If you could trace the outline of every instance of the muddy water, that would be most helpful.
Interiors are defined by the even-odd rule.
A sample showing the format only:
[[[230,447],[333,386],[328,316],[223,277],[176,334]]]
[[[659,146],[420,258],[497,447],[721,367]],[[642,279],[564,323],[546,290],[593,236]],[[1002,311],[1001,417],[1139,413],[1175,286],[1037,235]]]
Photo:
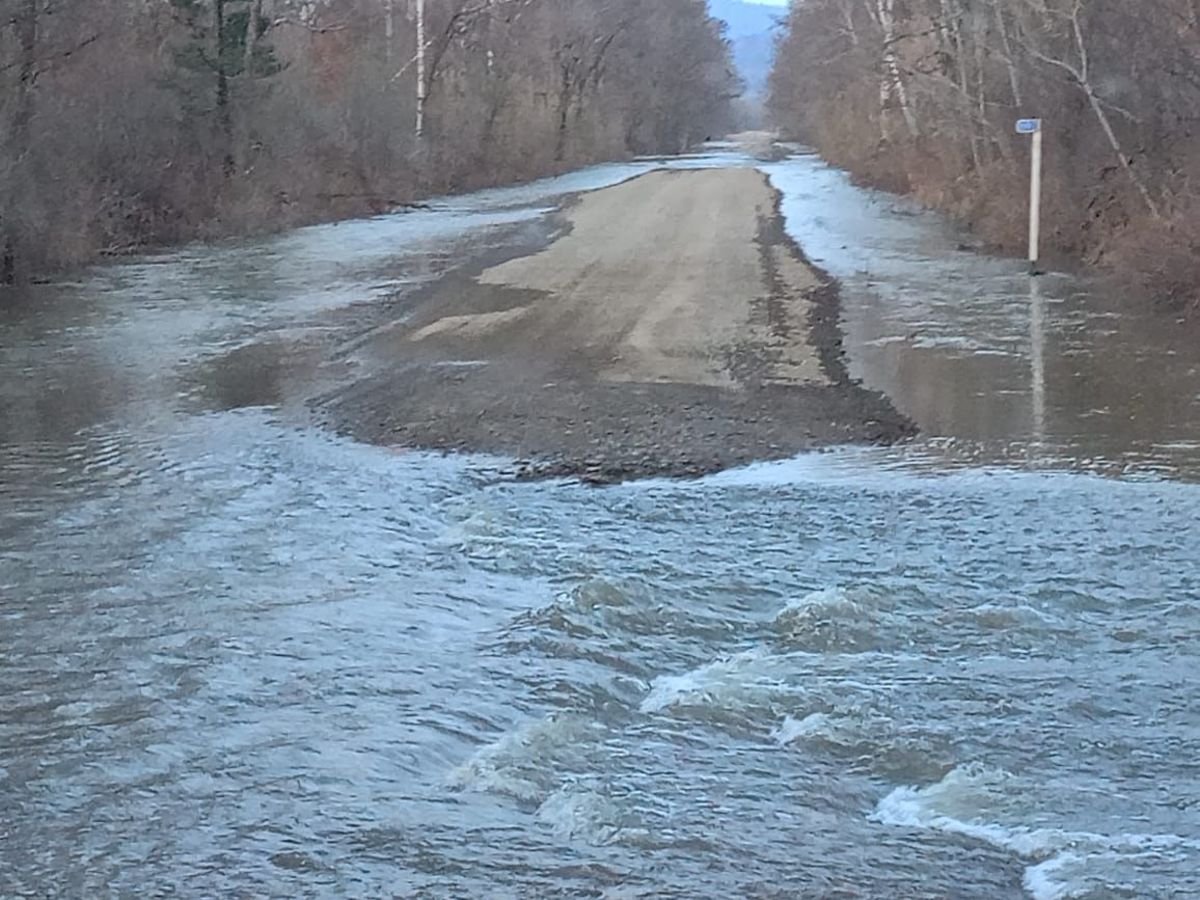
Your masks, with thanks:
[[[1031,280],[1020,263],[969,251],[971,239],[935,215],[889,195],[856,189],[844,174],[809,156],[766,168],[782,191],[790,231],[815,261],[841,281],[846,299],[844,323],[853,374],[888,394],[924,430],[924,445],[940,465],[997,462],[1103,472],[1200,479],[1200,343],[1195,322],[1186,323],[1089,278],[1054,274]]]
[[[953,231],[801,157],[768,167],[805,249],[846,281],[848,344],[856,371],[920,419],[931,437],[903,451],[839,451],[682,484],[644,483],[597,491],[567,483],[513,484],[499,475],[504,462],[395,453],[335,439],[308,423],[303,400],[356,377],[355,339],[380,321],[404,315],[404,293],[464,256],[526,239],[561,192],[611,183],[650,166],[603,167],[553,182],[434,203],[433,209],[215,247],[197,247],[104,269],[6,305],[0,331],[0,895],[61,896],[1190,896],[1200,893],[1200,715],[1194,697],[1200,610],[1195,353],[1167,327],[1065,278],[1047,279],[1034,299],[1012,265],[958,252]],[[683,164],[729,164],[724,155]]]

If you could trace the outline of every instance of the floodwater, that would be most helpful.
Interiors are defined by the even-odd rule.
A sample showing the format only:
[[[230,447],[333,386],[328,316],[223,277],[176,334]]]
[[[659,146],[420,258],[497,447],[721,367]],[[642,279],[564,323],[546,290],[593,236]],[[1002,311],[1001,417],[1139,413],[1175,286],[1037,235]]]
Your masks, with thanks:
[[[766,167],[783,196],[790,231],[810,258],[840,281],[845,302],[843,321],[853,374],[886,393],[923,428],[923,448],[942,464],[975,466],[985,462],[1131,475],[1200,479],[1200,348],[1196,326],[1089,280],[1056,273],[1032,280],[1021,262],[968,252],[971,240],[937,215],[889,195],[856,189],[843,174],[812,159],[805,165],[794,160]]]
[[[382,319],[403,315],[405,294],[467,255],[520,240],[566,192],[610,184],[660,163],[607,166],[538,184],[438,201],[431,209],[158,255],[103,268],[6,303],[0,318],[0,896],[1184,897],[1200,895],[1200,717],[1194,689],[1200,644],[1200,353],[1173,322],[1129,309],[1080,280],[1055,275],[1031,286],[1017,263],[961,252],[953,228],[896,200],[860,190],[808,155],[763,165],[784,195],[789,231],[845,286],[847,346],[854,372],[922,423],[928,437],[905,449],[832,451],[685,483],[645,482],[598,491],[568,482],[517,484],[503,477],[504,461],[391,452],[336,438],[309,423],[303,400],[357,377],[356,338]],[[744,161],[717,151],[672,165],[726,165]]]

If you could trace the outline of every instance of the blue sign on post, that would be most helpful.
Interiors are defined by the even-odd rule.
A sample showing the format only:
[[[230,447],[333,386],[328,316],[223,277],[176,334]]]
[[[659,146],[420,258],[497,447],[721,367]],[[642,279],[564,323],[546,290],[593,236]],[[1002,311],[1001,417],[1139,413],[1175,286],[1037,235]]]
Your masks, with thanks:
[[[1016,121],[1016,132],[1021,135],[1031,135],[1032,152],[1030,188],[1030,214],[1029,245],[1030,275],[1039,275],[1040,236],[1041,226],[1040,216],[1042,180],[1042,158],[1044,137],[1041,118],[1026,118]]]

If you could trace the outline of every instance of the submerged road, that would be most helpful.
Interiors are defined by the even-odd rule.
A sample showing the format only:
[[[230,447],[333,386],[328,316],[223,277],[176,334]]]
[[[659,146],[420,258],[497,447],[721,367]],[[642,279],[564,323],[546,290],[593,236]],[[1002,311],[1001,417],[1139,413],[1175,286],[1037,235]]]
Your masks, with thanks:
[[[855,186],[811,156],[762,163],[726,146],[696,157],[598,168],[520,187],[432,203],[431,209],[253,240],[197,245],[81,274],[0,308],[0,896],[1079,897],[1200,895],[1200,717],[1193,698],[1200,642],[1200,357],[1178,324],[1123,305],[1084,280],[1055,276],[1031,289],[1018,264],[957,251],[963,237],[936,217]],[[617,305],[620,327],[597,328],[593,280],[605,259],[586,260],[609,239],[634,258],[653,256],[612,226],[608,209],[706,181],[731,191],[731,231],[709,230],[748,271],[735,285],[711,273],[695,291],[729,295],[728,324],[761,296],[764,247],[789,247],[791,301],[802,309],[812,289],[794,244],[838,286],[848,372],[918,423],[924,433],[900,447],[837,448],[686,480],[644,479],[597,490],[575,479],[520,481],[518,453],[442,455],[339,437],[323,424],[371,397],[361,421],[393,436],[409,390],[447,372],[446,404],[429,418],[462,416],[457,380],[516,371],[500,331],[516,323],[456,318],[526,307],[530,324],[572,303],[565,331],[605,342],[573,396],[584,403],[607,391],[670,405],[671,391],[689,392],[692,410],[678,422],[713,413],[713,398],[788,389],[741,378],[696,335],[695,292],[658,307]],[[779,194],[783,239],[755,240],[747,253],[748,210]],[[822,338],[787,332],[805,379]],[[561,355],[541,341],[521,349],[533,370],[553,371]],[[680,298],[686,272],[655,286],[664,298]],[[734,171],[669,177],[656,169]]]

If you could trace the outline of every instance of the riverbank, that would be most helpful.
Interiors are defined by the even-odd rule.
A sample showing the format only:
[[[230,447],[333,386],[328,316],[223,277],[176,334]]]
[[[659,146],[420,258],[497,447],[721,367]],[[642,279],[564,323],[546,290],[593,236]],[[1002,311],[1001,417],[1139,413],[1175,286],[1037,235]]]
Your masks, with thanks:
[[[602,152],[581,154],[563,161],[532,158],[475,171],[440,173],[434,168],[409,161],[394,170],[403,173],[369,187],[338,181],[324,189],[291,193],[278,189],[266,190],[238,181],[215,185],[206,195],[204,208],[141,211],[135,218],[137,228],[82,213],[73,217],[72,229],[63,229],[53,240],[40,243],[32,260],[0,259],[0,306],[20,301],[21,292],[32,285],[52,283],[88,266],[114,264],[202,243],[214,245],[239,240],[256,240],[286,234],[297,229],[359,221],[369,217],[427,209],[430,203],[492,189],[501,189],[557,177],[592,166],[631,160],[631,153],[609,149]]]
[[[837,284],[809,264],[783,231],[778,196],[762,173],[746,168],[651,173],[574,199],[560,214],[558,234],[533,253],[527,246],[507,260],[492,259],[444,278],[425,290],[402,321],[376,331],[359,351],[374,360],[373,373],[320,405],[329,425],[360,440],[392,446],[492,453],[518,458],[524,477],[578,476],[598,484],[648,476],[687,477],[836,444],[897,442],[914,431],[885,398],[850,381],[841,358]]]

